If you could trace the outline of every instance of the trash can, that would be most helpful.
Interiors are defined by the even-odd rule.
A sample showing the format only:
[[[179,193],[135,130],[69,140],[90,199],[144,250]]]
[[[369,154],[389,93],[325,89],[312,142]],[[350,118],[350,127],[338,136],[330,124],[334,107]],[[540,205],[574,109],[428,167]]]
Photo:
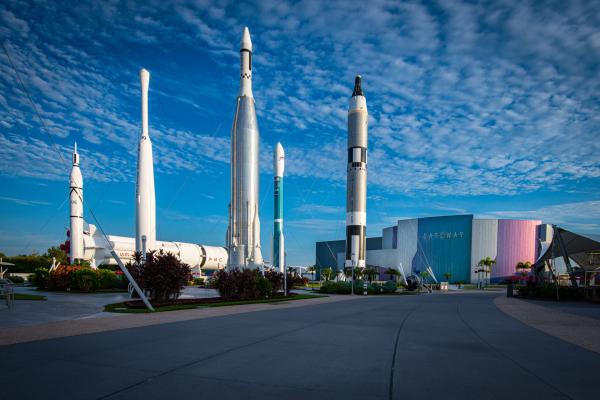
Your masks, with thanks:
[[[513,282],[509,282],[507,285],[507,297],[513,297],[513,293],[514,287]]]

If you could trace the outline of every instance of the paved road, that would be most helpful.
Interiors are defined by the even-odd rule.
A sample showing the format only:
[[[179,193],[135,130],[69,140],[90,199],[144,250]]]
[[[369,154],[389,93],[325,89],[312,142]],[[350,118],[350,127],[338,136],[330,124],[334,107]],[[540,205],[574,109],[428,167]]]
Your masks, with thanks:
[[[41,295],[46,296],[47,301],[19,300],[15,301],[13,310],[0,310],[0,328],[37,325],[55,321],[59,321],[106,316],[114,316],[114,313],[103,313],[104,305],[128,300],[129,296],[127,292],[104,293],[76,293],[45,291],[39,291],[32,287],[26,286],[17,286],[15,290],[18,293]],[[199,297],[214,297],[219,295],[214,289],[202,289],[194,287],[186,287],[182,294],[182,298]]]
[[[196,320],[0,347],[0,385],[4,398],[135,399],[195,398],[206,399],[426,399],[598,399],[596,375],[600,368],[600,356],[526,326],[498,310],[492,301],[496,294],[465,293],[412,296],[379,297],[286,309],[273,305],[273,310]]]

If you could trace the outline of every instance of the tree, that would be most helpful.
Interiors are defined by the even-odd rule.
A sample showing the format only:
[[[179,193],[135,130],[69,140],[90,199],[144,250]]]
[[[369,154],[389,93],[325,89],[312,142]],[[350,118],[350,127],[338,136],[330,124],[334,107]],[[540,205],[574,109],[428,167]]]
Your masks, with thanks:
[[[367,267],[363,269],[363,274],[369,282],[373,282],[372,281],[378,274],[378,272],[376,268],[371,267]]]
[[[531,268],[531,262],[527,261],[523,263],[522,261],[517,263],[516,268],[516,270],[522,277],[524,281],[525,279]]]
[[[448,272],[445,272],[443,275],[446,281],[450,281],[451,277],[452,277],[452,273]]]
[[[347,279],[351,279],[353,275],[353,268],[351,267],[344,267],[343,272],[344,274]]]
[[[165,253],[161,252],[152,251],[147,253],[145,263],[140,254],[135,254],[133,263],[129,262],[127,266],[131,274],[140,287],[145,291],[152,300],[160,302],[172,301],[177,299],[186,283],[192,279],[191,271],[190,267],[170,252]]]
[[[321,277],[325,279],[327,281],[329,281],[333,275],[333,271],[331,268],[327,267],[322,269],[321,270]]]
[[[386,269],[385,268],[384,274],[388,275],[391,281],[396,280],[393,278],[401,275],[399,271],[397,269],[390,267]]]
[[[317,265],[312,265],[308,267],[307,267],[306,271],[311,273],[313,282],[315,278],[315,273],[317,269],[316,266]]]
[[[61,248],[54,246],[47,249],[45,256],[50,258],[55,257],[57,262],[64,265],[64,264],[68,264],[68,259],[67,255]]]
[[[430,276],[429,272],[425,271],[421,271],[419,274],[423,281],[423,282]]]
[[[483,270],[486,275],[485,279],[487,279],[487,275],[491,276],[492,268],[496,263],[496,261],[488,256],[488,257],[485,258],[480,260],[478,264],[480,267],[484,267]]]

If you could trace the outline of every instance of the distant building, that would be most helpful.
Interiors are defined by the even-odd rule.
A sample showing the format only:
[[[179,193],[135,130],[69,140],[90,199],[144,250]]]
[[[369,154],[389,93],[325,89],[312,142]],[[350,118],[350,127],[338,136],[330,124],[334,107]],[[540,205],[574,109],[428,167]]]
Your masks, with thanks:
[[[451,282],[478,282],[477,263],[487,256],[497,261],[492,268],[491,281],[499,281],[514,274],[516,263],[523,261],[535,262],[541,245],[547,240],[546,235],[548,225],[543,224],[538,220],[476,219],[471,215],[457,215],[399,220],[396,225],[383,229],[381,237],[367,238],[366,265],[380,268],[380,272],[389,267],[396,268],[406,276],[420,273],[430,267],[437,280],[444,280],[444,273],[451,273]],[[344,240],[316,242],[316,264],[318,269],[328,267],[339,270],[343,269],[345,253]]]

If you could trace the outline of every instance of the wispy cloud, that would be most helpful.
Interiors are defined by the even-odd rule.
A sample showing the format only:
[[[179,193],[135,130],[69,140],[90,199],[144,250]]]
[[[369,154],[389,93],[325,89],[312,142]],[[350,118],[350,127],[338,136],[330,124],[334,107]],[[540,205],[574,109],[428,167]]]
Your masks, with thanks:
[[[0,200],[8,202],[11,202],[15,204],[26,206],[40,206],[38,205],[47,206],[52,205],[52,203],[47,202],[43,201],[33,200],[23,199],[11,197],[0,196]]]
[[[317,204],[303,204],[295,208],[295,211],[302,213],[308,213],[316,215],[325,214],[335,214],[344,215],[345,213],[344,208],[339,206],[332,206]]]

